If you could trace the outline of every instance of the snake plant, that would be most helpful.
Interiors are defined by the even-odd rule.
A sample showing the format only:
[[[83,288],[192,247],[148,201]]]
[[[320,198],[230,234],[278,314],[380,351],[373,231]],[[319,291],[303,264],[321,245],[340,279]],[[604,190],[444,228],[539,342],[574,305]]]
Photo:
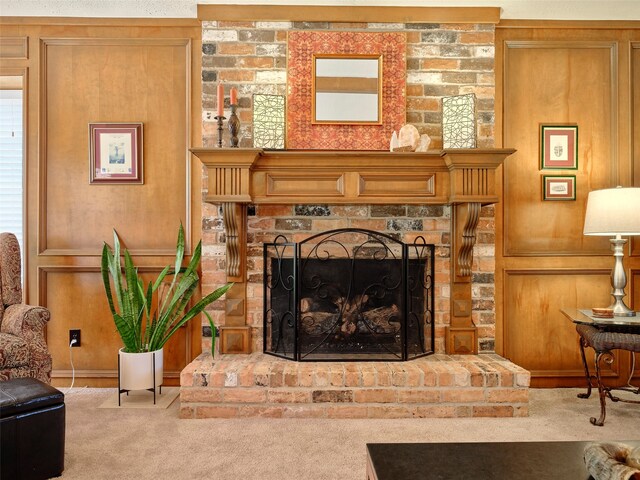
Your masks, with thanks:
[[[121,266],[120,240],[115,230],[113,251],[105,242],[102,252],[101,271],[107,298],[114,322],[127,353],[136,353],[149,352],[161,349],[164,345],[178,329],[204,310],[210,304],[222,296],[233,285],[230,283],[218,288],[189,307],[192,297],[196,292],[199,281],[197,270],[201,255],[201,241],[196,247],[187,267],[182,267],[185,245],[184,230],[181,223],[179,230],[174,265],[165,267],[154,282],[149,282],[146,289],[127,249],[123,252],[125,265]],[[158,289],[163,286],[161,296]]]

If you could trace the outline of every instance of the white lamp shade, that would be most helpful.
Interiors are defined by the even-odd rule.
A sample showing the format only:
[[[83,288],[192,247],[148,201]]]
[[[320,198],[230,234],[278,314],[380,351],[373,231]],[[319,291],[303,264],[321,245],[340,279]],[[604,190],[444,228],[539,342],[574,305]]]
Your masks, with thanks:
[[[618,187],[614,188],[593,191],[589,193],[583,233],[587,235],[614,236],[618,235],[627,236],[640,235],[640,188],[628,188]]]

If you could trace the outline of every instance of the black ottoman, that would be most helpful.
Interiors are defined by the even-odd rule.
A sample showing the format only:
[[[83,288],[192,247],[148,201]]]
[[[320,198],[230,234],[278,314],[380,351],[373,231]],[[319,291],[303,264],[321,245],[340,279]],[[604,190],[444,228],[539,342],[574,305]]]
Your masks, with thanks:
[[[0,478],[5,479],[43,479],[60,476],[64,468],[65,426],[65,415],[64,394],[53,387],[31,378],[18,378],[0,383]]]

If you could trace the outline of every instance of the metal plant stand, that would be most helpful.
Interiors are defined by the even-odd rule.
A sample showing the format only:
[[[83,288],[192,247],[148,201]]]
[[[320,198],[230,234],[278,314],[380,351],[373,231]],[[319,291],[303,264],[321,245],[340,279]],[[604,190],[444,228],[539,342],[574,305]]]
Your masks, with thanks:
[[[156,387],[160,395],[162,394],[162,384],[156,386],[156,352],[153,352],[152,359],[152,368],[153,384],[153,388],[149,388],[144,390],[153,392],[153,404],[156,405]],[[121,394],[125,392],[128,396],[130,390],[121,388],[121,382],[120,380],[121,376],[120,355],[118,355],[118,406],[121,407]]]

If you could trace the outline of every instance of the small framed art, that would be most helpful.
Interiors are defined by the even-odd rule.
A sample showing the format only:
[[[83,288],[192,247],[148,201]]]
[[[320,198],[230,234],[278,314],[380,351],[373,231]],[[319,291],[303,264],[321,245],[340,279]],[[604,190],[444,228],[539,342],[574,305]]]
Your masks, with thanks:
[[[550,125],[542,124],[540,127],[540,135],[541,169],[578,169],[578,129],[577,125]]]
[[[90,153],[90,183],[124,183],[143,184],[143,166],[142,129],[143,123],[89,123]]]
[[[567,200],[571,201],[576,199],[576,177],[572,175],[566,176],[545,175],[543,178],[543,200]]]

